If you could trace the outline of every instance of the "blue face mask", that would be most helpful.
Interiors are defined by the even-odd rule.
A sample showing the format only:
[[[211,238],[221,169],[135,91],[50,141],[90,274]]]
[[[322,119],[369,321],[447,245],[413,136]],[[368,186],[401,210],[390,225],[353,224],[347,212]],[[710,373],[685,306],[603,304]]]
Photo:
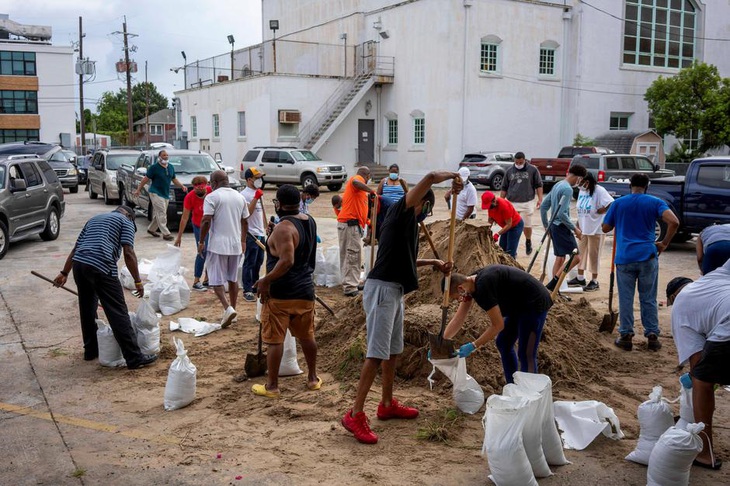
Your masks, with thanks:
[[[389,173],[389,178],[392,180],[397,180],[399,178],[399,174],[397,173]]]
[[[309,205],[314,201],[311,199],[305,199],[304,201],[305,205]]]

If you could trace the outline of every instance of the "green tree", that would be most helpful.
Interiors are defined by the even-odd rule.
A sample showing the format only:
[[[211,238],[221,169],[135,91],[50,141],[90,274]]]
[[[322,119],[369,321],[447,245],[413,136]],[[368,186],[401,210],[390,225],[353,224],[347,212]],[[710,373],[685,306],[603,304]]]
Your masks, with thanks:
[[[595,146],[595,140],[587,136],[582,135],[581,133],[577,133],[573,141],[573,145],[576,146]]]
[[[92,120],[92,114],[90,109],[86,108],[84,110],[85,132],[91,132]],[[78,113],[76,113],[76,133],[80,133],[80,121],[78,117]]]
[[[672,78],[659,77],[647,90],[644,98],[653,117],[656,129],[661,134],[671,134],[679,138],[689,138],[691,131],[699,131],[701,135],[697,152],[704,152],[708,149],[730,144],[730,79],[720,77],[717,67],[696,61],[692,66],[681,70]]]
[[[127,100],[126,89],[121,88],[115,92],[108,91],[103,93],[97,106],[98,112],[97,127],[100,132],[119,132],[127,129]],[[169,107],[167,98],[161,95],[152,82],[143,83],[132,86],[132,98],[133,122],[140,120],[145,116],[145,106],[149,89],[149,114]]]

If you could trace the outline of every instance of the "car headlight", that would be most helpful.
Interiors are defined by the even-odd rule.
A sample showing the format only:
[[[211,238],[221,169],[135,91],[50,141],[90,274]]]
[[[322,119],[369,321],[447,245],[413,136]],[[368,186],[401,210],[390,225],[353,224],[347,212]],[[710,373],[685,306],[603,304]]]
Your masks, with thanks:
[[[72,168],[68,170],[67,174],[70,175],[76,175],[77,173],[77,169],[73,168]]]
[[[326,167],[318,167],[316,170],[317,173],[328,173],[330,172],[330,168],[325,166]]]

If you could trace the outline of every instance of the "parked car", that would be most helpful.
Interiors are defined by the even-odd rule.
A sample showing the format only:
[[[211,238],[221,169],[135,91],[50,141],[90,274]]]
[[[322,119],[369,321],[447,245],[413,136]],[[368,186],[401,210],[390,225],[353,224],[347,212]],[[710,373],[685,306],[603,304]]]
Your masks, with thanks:
[[[659,165],[654,163],[646,156],[630,154],[586,154],[575,156],[571,162],[570,166],[577,164],[585,166],[587,170],[593,174],[598,182],[610,181],[614,181],[622,179],[629,179],[634,173],[644,173],[648,175],[650,179],[669,177],[676,175],[675,171],[667,169],[661,169]]]
[[[63,149],[62,151],[70,163],[71,163],[76,166],[77,166],[77,162],[78,158],[77,154],[73,151],[71,150]]]
[[[530,163],[538,169],[541,175],[543,182],[544,191],[549,192],[553,185],[564,177],[574,157],[583,154],[607,154],[612,152],[611,150],[603,147],[585,146],[565,146],[560,150],[557,158],[534,158],[530,159]]]
[[[463,159],[459,164],[459,167],[467,167],[470,171],[469,179],[474,183],[488,186],[494,190],[500,190],[506,171],[513,165],[514,159],[514,152],[478,152],[474,153],[466,154]]]
[[[151,219],[151,205],[148,193],[149,184],[142,190],[138,199],[133,195],[146,173],[148,167],[157,160],[159,150],[149,150],[139,153],[137,160],[132,164],[123,164],[116,170],[118,193],[122,203],[130,207],[136,207],[147,215],[148,219]],[[177,179],[187,187],[192,190],[192,178],[196,175],[204,175],[209,178],[212,171],[221,169],[209,154],[192,150],[179,150],[167,150],[169,157],[167,162],[174,167]],[[170,199],[167,216],[170,227],[178,226],[183,210],[183,202],[185,194],[178,186],[170,185]],[[229,178],[229,187],[238,190],[242,188],[239,180],[232,176],[234,169],[226,166],[225,170]]]
[[[255,165],[266,174],[263,179],[264,184],[270,183],[280,185],[286,183],[305,186],[314,185],[318,186],[325,185],[332,191],[339,191],[347,179],[347,173],[344,166],[324,161],[311,151],[292,147],[255,147],[245,154],[240,168],[242,180],[247,168]]]
[[[65,210],[63,188],[54,171],[46,160],[31,154],[22,155],[0,156],[0,260],[6,255],[10,243],[38,235],[45,241],[55,240],[60,232],[60,222]]]
[[[90,199],[95,199],[102,194],[105,204],[110,205],[120,198],[119,187],[117,181],[117,169],[123,164],[134,165],[139,157],[141,152],[137,150],[102,149],[97,151],[94,155],[88,170],[88,191]]]
[[[77,193],[79,184],[78,179],[78,172],[75,166],[70,162],[68,157],[64,152],[63,147],[57,144],[43,142],[27,141],[25,142],[12,142],[0,145],[0,155],[25,155],[30,154],[41,157],[48,161],[50,165],[56,173],[59,180],[64,188],[68,188],[71,193]]]
[[[730,156],[695,159],[690,165],[685,176],[678,176],[653,179],[648,188],[648,193],[664,200],[678,217],[680,225],[673,241],[687,241],[695,234],[700,233],[704,228],[713,224],[725,224],[730,223],[730,167]],[[615,198],[630,194],[629,181],[624,179],[616,182],[605,182],[600,184]],[[662,240],[667,229],[662,221],[657,221],[657,239]]]

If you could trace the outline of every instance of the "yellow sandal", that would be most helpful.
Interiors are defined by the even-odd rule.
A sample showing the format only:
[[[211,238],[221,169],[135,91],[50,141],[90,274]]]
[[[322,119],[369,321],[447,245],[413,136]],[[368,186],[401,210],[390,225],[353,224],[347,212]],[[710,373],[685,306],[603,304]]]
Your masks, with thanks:
[[[252,387],[252,391],[255,395],[262,396],[269,398],[280,398],[280,392],[274,392],[267,389],[265,384],[254,384]]]
[[[321,378],[319,377],[317,377],[317,383],[313,385],[311,383],[307,383],[307,386],[308,390],[313,391],[319,390],[321,388],[322,384],[323,383]]]

